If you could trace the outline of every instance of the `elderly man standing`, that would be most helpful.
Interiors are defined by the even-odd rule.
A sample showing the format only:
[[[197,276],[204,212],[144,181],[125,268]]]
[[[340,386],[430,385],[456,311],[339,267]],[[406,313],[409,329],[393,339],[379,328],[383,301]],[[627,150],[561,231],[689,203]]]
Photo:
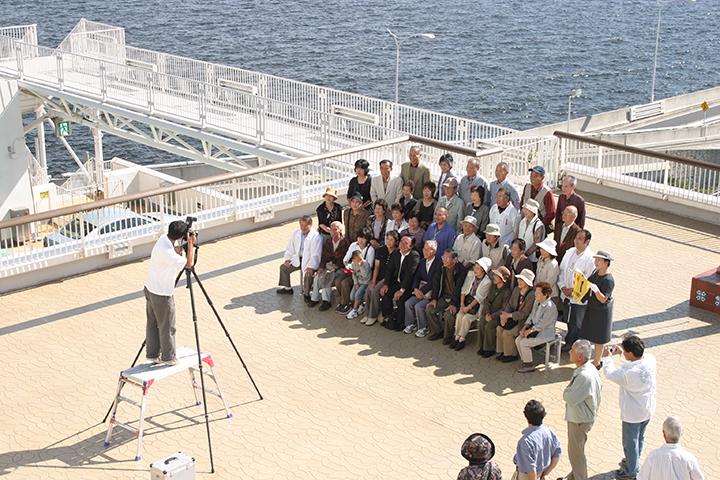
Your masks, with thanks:
[[[530,175],[530,183],[525,185],[522,196],[521,203],[525,204],[526,200],[531,198],[537,201],[539,205],[539,216],[545,226],[548,233],[552,231],[556,213],[556,205],[555,198],[550,189],[545,183],[544,180],[546,173],[544,167],[538,165],[529,169]]]
[[[435,221],[428,228],[423,239],[425,243],[430,240],[433,240],[437,242],[437,250],[436,257],[441,257],[446,249],[452,248],[456,237],[456,232],[454,228],[448,224],[448,212],[445,208],[441,207],[436,209],[434,215]]]
[[[466,175],[460,180],[459,195],[463,202],[463,208],[469,203],[471,202],[470,188],[474,186],[482,188],[483,192],[486,192],[480,197],[484,199],[487,191],[488,191],[488,182],[483,176],[478,173],[480,166],[479,160],[475,158],[471,158],[467,161],[466,170]]]
[[[503,188],[510,193],[511,201],[514,207],[519,210],[520,208],[520,195],[518,190],[514,183],[507,178],[509,174],[509,165],[505,162],[499,162],[495,169],[496,180],[492,181],[490,184],[484,200],[485,204],[490,208],[496,203],[496,199],[497,191],[501,188]]]
[[[536,400],[529,400],[524,409],[524,415],[528,423],[528,427],[522,431],[522,436],[518,442],[513,460],[516,466],[516,474],[512,479],[521,480],[545,480],[558,464],[561,453],[560,441],[554,431],[542,424],[546,413],[542,404]]]
[[[332,290],[335,280],[343,276],[343,259],[349,247],[349,242],[343,235],[343,224],[338,221],[333,221],[330,226],[330,237],[326,238],[322,246],[322,253],[319,267],[315,273],[311,295],[311,300],[307,305],[313,307],[323,300],[318,310],[323,311],[329,310],[331,306]]]
[[[421,155],[420,151],[420,147],[416,145],[411,147],[408,154],[409,158],[409,161],[401,165],[401,176],[403,184],[405,184],[409,181],[412,181],[414,185],[413,197],[417,200],[423,199],[423,186],[430,181],[430,174],[429,169],[425,166],[420,164],[420,159]]]
[[[481,242],[480,238],[476,235],[477,229],[477,219],[472,216],[466,216],[462,221],[462,233],[456,237],[453,247],[453,249],[458,255],[458,259],[466,269],[472,269],[476,260],[480,259]]]
[[[368,210],[363,207],[363,201],[362,196],[358,193],[356,193],[350,197],[349,206],[351,207],[345,209],[342,216],[346,234],[348,239],[356,239],[358,235],[362,232],[366,225],[370,214]]]
[[[645,462],[640,469],[637,480],[705,480],[700,468],[699,463],[694,455],[682,447],[679,442],[682,434],[682,426],[679,419],[671,416],[667,418],[663,424],[663,436],[666,444],[650,452]]]
[[[581,229],[585,226],[585,200],[576,192],[577,178],[571,175],[566,175],[562,177],[561,188],[562,192],[558,197],[555,221],[555,230],[557,230],[563,225],[564,221],[562,217],[564,210],[569,206],[574,206],[577,210],[577,216],[575,222]]]
[[[562,225],[560,228],[556,228],[554,234],[557,247],[557,261],[561,262],[566,251],[574,246],[574,239],[578,232],[582,230],[575,222],[578,214],[577,208],[573,205],[569,205],[562,211]]]
[[[570,360],[576,366],[569,383],[563,393],[563,398],[566,404],[565,415],[568,432],[568,456],[571,467],[571,471],[563,480],[587,480],[588,476],[585,449],[588,434],[592,427],[597,416],[601,400],[601,383],[599,374],[592,362],[593,354],[593,346],[586,340],[578,340],[573,344],[570,354]]]
[[[458,186],[457,179],[451,176],[443,185],[445,195],[441,197],[437,203],[436,210],[440,208],[446,209],[448,213],[448,223],[456,232],[460,231],[462,219],[464,218],[465,204],[457,194]]]
[[[516,237],[517,228],[520,221],[520,212],[514,207],[510,201],[510,194],[504,188],[500,188],[496,195],[496,204],[490,209],[489,218],[490,223],[498,226],[500,230],[500,244],[509,246]]]
[[[635,479],[639,470],[639,460],[643,449],[645,429],[656,409],[656,361],[654,356],[645,352],[644,341],[635,335],[624,336],[621,346],[606,346],[603,353],[603,369],[607,379],[619,385],[620,412],[622,421],[622,440],[625,457],[620,463],[621,468],[615,472],[615,479],[620,480],[628,480]],[[619,367],[615,367],[612,355],[622,355],[629,362]]]
[[[312,217],[305,215],[299,221],[299,228],[294,231],[287,245],[284,256],[284,262],[280,266],[279,280],[277,294],[292,294],[290,274],[300,269],[303,278],[302,287],[302,292],[306,302],[310,300],[310,292],[312,288],[313,276],[319,266],[322,246],[322,238],[317,231],[312,229]]]
[[[429,301],[432,291],[432,287],[435,281],[435,277],[439,274],[441,267],[441,261],[436,258],[437,246],[437,242],[433,240],[428,240],[423,247],[423,257],[420,261],[416,271],[412,286],[412,295],[405,303],[405,326],[404,333],[408,334],[415,333],[416,337],[420,338],[424,337],[428,334],[427,321],[425,309]]]
[[[388,205],[392,205],[398,202],[402,194],[403,180],[397,176],[392,176],[393,162],[387,159],[383,159],[379,164],[380,174],[372,179],[370,193],[373,203],[382,198]]]
[[[589,246],[592,235],[588,230],[581,230],[576,236],[574,242],[575,246],[567,251],[560,265],[560,273],[558,279],[558,286],[561,292],[564,320],[568,326],[568,330],[565,340],[564,351],[569,351],[574,341],[578,339],[584,318],[587,305],[587,301],[574,299],[572,295],[576,270],[581,272],[588,279],[595,269],[594,254]]]

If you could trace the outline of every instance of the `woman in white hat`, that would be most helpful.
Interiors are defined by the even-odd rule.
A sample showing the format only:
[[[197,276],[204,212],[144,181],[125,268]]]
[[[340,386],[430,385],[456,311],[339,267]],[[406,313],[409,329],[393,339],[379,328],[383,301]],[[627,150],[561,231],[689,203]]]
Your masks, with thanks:
[[[535,299],[531,313],[520,330],[515,342],[523,364],[519,367],[518,372],[523,373],[531,372],[535,370],[535,366],[533,362],[532,348],[537,345],[541,345],[555,338],[555,326],[557,319],[557,309],[550,297],[553,288],[546,282],[535,283],[534,289],[535,291]]]
[[[509,286],[509,282],[511,275],[510,271],[506,267],[502,266],[491,271],[491,275],[493,283],[483,305],[479,319],[478,332],[478,349],[477,354],[485,358],[488,358],[494,355],[496,350],[496,341],[497,335],[496,330],[499,323],[499,318],[511,295],[511,290]]]
[[[525,255],[534,263],[538,261],[537,248],[537,244],[540,243],[545,236],[545,227],[538,215],[539,207],[539,203],[535,200],[530,198],[526,200],[522,208],[522,220],[519,222],[517,238],[523,239],[526,246]]]
[[[559,296],[560,294],[557,284],[560,272],[558,263],[556,259],[557,255],[555,240],[548,236],[545,240],[537,244],[539,254],[539,258],[536,267],[536,282],[546,282],[551,285],[552,289],[551,297],[556,305],[560,304]]]
[[[492,282],[488,273],[490,269],[491,262],[489,258],[481,258],[475,261],[472,270],[468,271],[465,280],[461,289],[460,302],[460,308],[456,316],[455,331],[455,340],[449,344],[450,348],[457,350],[462,350],[465,346],[465,339],[469,331],[471,325],[477,318],[491,287]]]
[[[500,243],[500,227],[495,224],[488,224],[484,231],[485,239],[481,243],[481,257],[486,257],[491,259],[491,269],[495,269],[506,264],[507,259],[510,254],[510,246]]]
[[[502,362],[508,363],[516,361],[519,357],[515,339],[518,335],[520,327],[526,321],[532,310],[535,300],[533,285],[535,275],[531,270],[526,269],[516,276],[517,285],[513,290],[511,294],[510,299],[500,315],[499,320],[499,324],[496,330],[496,350],[499,355],[495,358]]]
[[[593,256],[596,269],[588,279],[590,285],[590,289],[586,312],[579,338],[587,340],[595,344],[595,354],[594,365],[599,369],[601,365],[601,361],[604,345],[610,341],[612,332],[613,299],[612,295],[615,284],[613,276],[608,270],[613,258],[608,252],[600,250]]]

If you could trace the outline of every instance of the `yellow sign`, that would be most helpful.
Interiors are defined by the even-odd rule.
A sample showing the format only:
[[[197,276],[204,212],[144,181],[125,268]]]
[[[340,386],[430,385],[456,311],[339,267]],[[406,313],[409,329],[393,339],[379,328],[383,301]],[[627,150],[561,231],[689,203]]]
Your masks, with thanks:
[[[574,303],[582,303],[582,300],[589,291],[590,289],[590,284],[588,280],[581,271],[576,270],[574,276],[572,299]]]
[[[709,108],[709,106],[707,102],[708,101],[704,101],[700,106],[700,107],[705,113]]]
[[[39,193],[40,199],[48,199],[49,197],[49,191],[42,191]]]

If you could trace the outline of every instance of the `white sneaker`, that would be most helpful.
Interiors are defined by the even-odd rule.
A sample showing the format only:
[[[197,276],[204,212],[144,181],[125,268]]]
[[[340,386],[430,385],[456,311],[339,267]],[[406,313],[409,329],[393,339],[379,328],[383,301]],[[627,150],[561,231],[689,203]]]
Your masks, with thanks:
[[[358,313],[356,309],[354,309],[354,308],[350,310],[346,316],[347,319],[349,320],[356,319],[354,318],[358,317]]]
[[[376,323],[377,322],[377,318],[368,318],[366,322],[365,323],[366,326],[370,326]]]
[[[359,317],[365,313],[365,306],[363,305],[359,305],[361,306],[357,309],[357,313]]]
[[[427,336],[429,332],[427,328],[422,328],[424,329],[419,329],[415,334],[416,337],[421,338],[425,337]]]
[[[418,328],[414,325],[409,325],[408,327],[407,325],[403,331],[405,334],[410,334],[414,333],[417,329]]]
[[[368,319],[367,317],[363,317],[360,321],[361,324],[367,324],[365,323],[369,320]]]

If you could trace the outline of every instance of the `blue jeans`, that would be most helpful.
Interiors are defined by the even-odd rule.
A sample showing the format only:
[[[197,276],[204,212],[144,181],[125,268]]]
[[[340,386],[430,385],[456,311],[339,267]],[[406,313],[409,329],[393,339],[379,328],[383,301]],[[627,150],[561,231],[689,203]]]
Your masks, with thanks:
[[[360,303],[364,300],[367,287],[368,284],[361,284],[357,283],[353,285],[350,294],[350,298],[351,302],[360,302]]]
[[[638,423],[634,423],[622,422],[622,440],[625,457],[625,468],[621,469],[623,474],[631,476],[637,476],[639,469],[639,459],[642,452],[644,441],[644,434],[649,421],[649,420]]]

